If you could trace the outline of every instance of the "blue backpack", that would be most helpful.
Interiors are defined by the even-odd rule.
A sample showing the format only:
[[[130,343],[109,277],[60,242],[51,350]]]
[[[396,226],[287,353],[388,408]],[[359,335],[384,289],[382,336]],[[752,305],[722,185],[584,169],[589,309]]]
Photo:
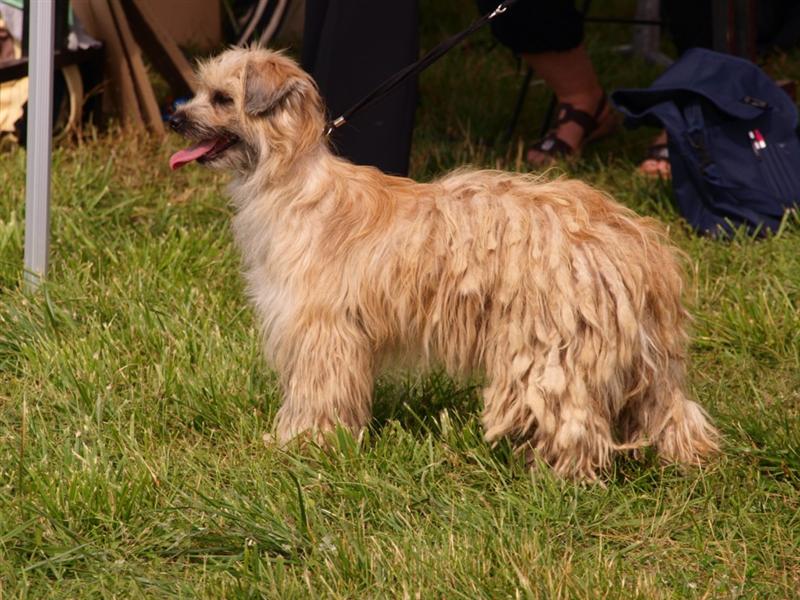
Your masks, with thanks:
[[[743,224],[750,233],[778,230],[784,211],[800,203],[800,142],[796,130],[798,123],[797,109],[790,97],[753,63],[733,56],[696,48],[688,51],[666,71],[647,89],[618,90],[612,94],[612,100],[633,127],[644,123],[666,128],[674,194],[680,214],[699,232],[726,236]]]

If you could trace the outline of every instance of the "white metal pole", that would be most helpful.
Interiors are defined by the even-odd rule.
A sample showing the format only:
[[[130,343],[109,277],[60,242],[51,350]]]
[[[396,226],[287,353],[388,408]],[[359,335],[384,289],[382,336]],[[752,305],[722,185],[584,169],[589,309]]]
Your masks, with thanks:
[[[29,4],[29,86],[27,132],[26,205],[24,257],[26,287],[30,290],[35,290],[46,275],[48,261],[51,152],[52,126],[55,14],[55,0],[32,0]]]

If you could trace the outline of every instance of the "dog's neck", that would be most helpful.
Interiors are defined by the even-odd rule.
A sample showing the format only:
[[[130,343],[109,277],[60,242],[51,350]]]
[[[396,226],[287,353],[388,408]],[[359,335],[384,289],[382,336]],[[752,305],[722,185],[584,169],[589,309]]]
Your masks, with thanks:
[[[275,155],[272,161],[267,160],[249,172],[236,174],[228,187],[235,214],[233,220],[234,236],[244,258],[245,271],[253,274],[262,266],[271,263],[275,237],[296,230],[298,226],[298,218],[302,223],[305,210],[313,211],[326,200],[337,187],[336,179],[344,160],[335,156],[324,143],[317,147],[296,157],[294,161],[280,161],[280,165],[275,164]]]
[[[280,209],[297,200],[304,199],[311,199],[329,186],[328,182],[332,180],[339,169],[337,163],[342,160],[333,155],[326,143],[322,142],[300,154],[289,156],[277,155],[273,153],[264,153],[268,158],[256,162],[253,168],[235,174],[230,186],[230,192],[235,208],[239,209],[243,208],[254,199],[268,200],[276,209]]]
[[[358,172],[370,171],[370,177],[385,178],[384,186],[391,187],[393,182],[408,179],[387,175],[373,167],[354,164],[348,160],[334,154],[329,147],[326,139],[320,139],[318,143],[300,152],[285,155],[267,151],[262,154],[265,158],[256,162],[252,168],[235,174],[230,187],[230,191],[236,208],[240,208],[255,198],[262,199],[269,198],[275,209],[280,209],[298,201],[307,205],[321,199],[332,190],[345,184],[356,188],[361,178],[353,176]]]

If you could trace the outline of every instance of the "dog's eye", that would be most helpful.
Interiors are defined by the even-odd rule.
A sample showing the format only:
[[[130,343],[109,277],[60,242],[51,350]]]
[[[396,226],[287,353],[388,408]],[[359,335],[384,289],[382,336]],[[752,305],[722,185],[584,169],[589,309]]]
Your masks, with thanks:
[[[234,101],[230,96],[224,93],[219,91],[215,91],[212,95],[211,100],[212,104],[220,106],[225,106],[230,104]]]

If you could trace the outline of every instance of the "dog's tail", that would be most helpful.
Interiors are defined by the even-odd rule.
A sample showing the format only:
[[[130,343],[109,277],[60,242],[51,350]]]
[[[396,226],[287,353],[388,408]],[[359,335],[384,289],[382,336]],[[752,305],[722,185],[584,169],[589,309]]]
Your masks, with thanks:
[[[662,460],[673,463],[700,464],[719,451],[719,434],[715,427],[711,424],[707,414],[701,406],[689,399],[679,389],[671,391],[672,398],[658,407],[665,412],[660,420],[654,420],[650,436]]]
[[[622,410],[617,423],[622,442],[617,449],[637,450],[645,446],[654,446],[661,460],[667,463],[701,464],[719,451],[720,435],[703,408],[687,396],[685,390],[685,358],[674,355],[657,369],[650,370],[646,382]]]

